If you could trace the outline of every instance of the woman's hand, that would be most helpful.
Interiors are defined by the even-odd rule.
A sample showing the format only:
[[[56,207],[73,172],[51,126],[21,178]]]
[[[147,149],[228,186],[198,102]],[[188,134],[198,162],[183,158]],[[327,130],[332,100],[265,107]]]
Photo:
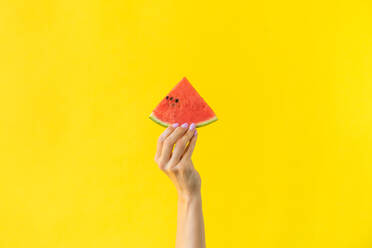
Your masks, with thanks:
[[[191,158],[197,139],[197,132],[194,124],[191,124],[189,128],[187,123],[180,126],[176,123],[166,129],[160,136],[158,140],[155,160],[161,170],[165,172],[166,174],[172,181],[176,187],[179,197],[187,200],[195,196],[200,195],[201,180],[198,172],[194,168]]]
[[[200,194],[201,180],[199,174],[194,168],[191,158],[197,139],[197,132],[193,123],[189,128],[187,122],[179,127],[178,124],[174,124],[165,130],[158,139],[157,150],[155,157],[155,161],[172,181],[176,187],[179,197],[178,202],[177,225],[176,248],[205,248],[205,243],[204,220],[202,211],[201,192]]]

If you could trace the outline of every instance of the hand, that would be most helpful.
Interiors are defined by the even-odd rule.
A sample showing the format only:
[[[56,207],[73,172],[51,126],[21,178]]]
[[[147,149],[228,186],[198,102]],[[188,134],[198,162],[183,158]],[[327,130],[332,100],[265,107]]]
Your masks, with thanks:
[[[194,124],[191,124],[189,129],[187,122],[179,127],[178,124],[174,124],[166,129],[160,136],[158,140],[155,160],[159,167],[172,181],[176,187],[180,198],[187,199],[200,194],[201,180],[198,172],[194,168],[191,158],[197,139],[197,132]]]

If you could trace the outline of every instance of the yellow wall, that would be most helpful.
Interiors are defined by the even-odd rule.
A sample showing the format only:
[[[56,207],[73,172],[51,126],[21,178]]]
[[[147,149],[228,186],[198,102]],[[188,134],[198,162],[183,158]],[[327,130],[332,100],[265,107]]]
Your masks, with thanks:
[[[164,95],[185,75],[217,113],[220,121],[201,129],[194,161],[202,176],[207,242],[209,247],[311,248],[334,247],[372,247],[372,5],[370,1],[205,1],[95,0],[87,1],[65,0],[42,0],[26,1],[2,0],[0,7],[0,248],[144,247],[161,248],[174,246],[176,221],[176,199],[175,190],[153,161],[156,139],[163,128],[150,121],[147,116]]]

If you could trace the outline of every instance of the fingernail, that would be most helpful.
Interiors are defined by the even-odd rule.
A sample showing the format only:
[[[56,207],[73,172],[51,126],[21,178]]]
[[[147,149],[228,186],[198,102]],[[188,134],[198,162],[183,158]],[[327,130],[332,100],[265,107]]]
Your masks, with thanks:
[[[174,123],[173,125],[172,123],[172,127],[176,128],[177,127],[180,125],[178,123]]]
[[[186,128],[189,126],[187,125],[189,124],[185,123],[181,125],[181,127]]]
[[[196,124],[192,123],[189,128],[190,130],[194,130],[195,129],[195,125]]]
[[[197,129],[195,129],[194,136],[196,137],[198,134]]]

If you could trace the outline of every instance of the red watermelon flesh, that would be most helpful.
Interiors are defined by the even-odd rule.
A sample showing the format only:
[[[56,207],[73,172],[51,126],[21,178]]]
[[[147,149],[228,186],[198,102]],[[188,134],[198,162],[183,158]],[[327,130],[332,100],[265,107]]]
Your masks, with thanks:
[[[150,120],[151,119],[160,125],[167,126],[174,123],[184,124],[182,123],[189,123],[187,124],[195,123],[196,127],[200,127],[211,123],[218,119],[213,111],[193,87],[187,79],[183,78],[164,98],[153,111],[150,116]]]

